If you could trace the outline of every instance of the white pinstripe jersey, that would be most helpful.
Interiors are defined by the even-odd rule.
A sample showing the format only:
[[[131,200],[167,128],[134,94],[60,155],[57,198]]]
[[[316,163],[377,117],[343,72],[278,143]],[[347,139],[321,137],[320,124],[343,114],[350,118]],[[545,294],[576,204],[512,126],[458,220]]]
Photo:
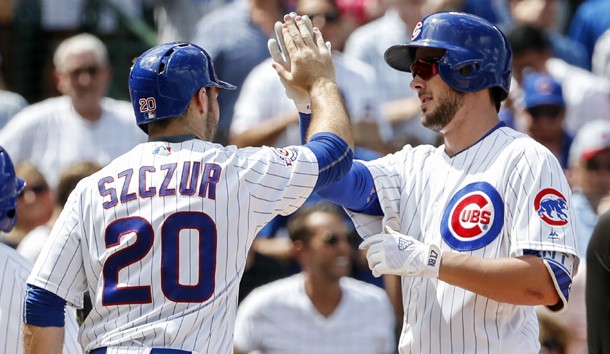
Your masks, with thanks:
[[[24,353],[22,332],[23,318],[23,301],[25,296],[26,284],[26,280],[32,268],[31,264],[14,250],[0,242],[0,353],[13,354],[20,354]],[[62,354],[73,354],[82,353],[82,349],[78,342],[78,327],[75,315],[73,311],[67,311],[65,320],[66,326],[64,344]]]
[[[550,152],[532,139],[507,127],[500,127],[492,131],[474,145],[451,158],[446,155],[443,146],[437,149],[431,146],[407,147],[396,153],[371,162],[366,162],[374,178],[384,217],[373,217],[359,214],[353,215],[359,234],[364,237],[381,232],[382,223],[427,243],[433,243],[445,250],[486,258],[513,257],[522,255],[524,250],[558,251],[576,255],[571,192],[560,165]],[[402,284],[405,318],[399,346],[402,353],[539,353],[538,324],[533,307],[501,303],[435,279],[402,277]]]
[[[102,347],[132,348],[131,352],[143,352],[142,347],[161,347],[186,350],[196,353],[231,353],[232,349],[238,287],[250,246],[258,231],[277,214],[286,215],[295,211],[310,195],[318,175],[317,161],[311,150],[299,146],[282,149],[264,148],[236,149],[194,139],[179,143],[155,142],[141,144],[80,183],[72,194],[35,266],[28,282],[57,294],[75,306],[82,306],[82,294],[88,287],[93,303],[93,310],[82,325],[80,340],[86,350]]]

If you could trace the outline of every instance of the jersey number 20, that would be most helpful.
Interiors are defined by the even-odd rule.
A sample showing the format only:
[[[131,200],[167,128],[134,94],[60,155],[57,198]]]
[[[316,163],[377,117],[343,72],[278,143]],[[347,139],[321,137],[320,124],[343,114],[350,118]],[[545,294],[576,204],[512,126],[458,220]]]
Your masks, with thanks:
[[[199,212],[179,212],[171,215],[165,220],[161,228],[161,287],[165,297],[174,302],[202,302],[206,300],[213,294],[215,286],[216,227],[214,221],[206,214]],[[106,227],[105,238],[106,249],[118,246],[121,236],[135,232],[137,239],[133,244],[115,253],[108,257],[103,267],[103,287],[102,302],[104,306],[131,304],[143,304],[152,302],[151,287],[147,285],[143,286],[119,286],[119,271],[143,259],[151,251],[155,237],[153,227],[146,219],[139,217],[131,217],[115,221]],[[179,239],[181,230],[193,230],[199,233],[199,239],[197,252],[199,261],[194,270],[198,275],[198,282],[192,285],[187,285],[179,283]]]

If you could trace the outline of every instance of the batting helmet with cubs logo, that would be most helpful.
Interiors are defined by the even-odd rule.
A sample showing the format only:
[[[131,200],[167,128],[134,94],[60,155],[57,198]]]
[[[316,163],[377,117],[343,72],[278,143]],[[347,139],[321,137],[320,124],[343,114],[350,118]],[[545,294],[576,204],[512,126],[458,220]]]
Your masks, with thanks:
[[[25,186],[25,182],[16,176],[13,164],[8,154],[4,148],[0,147],[0,231],[7,232],[11,231],[15,224],[17,216],[17,196],[21,193]]]
[[[429,15],[416,25],[410,43],[392,46],[386,51],[384,56],[387,64],[399,71],[411,72],[410,68],[415,59],[415,50],[420,47],[436,48],[445,50],[445,54],[438,62],[438,72],[445,83],[457,91],[466,92],[473,92],[493,87],[498,87],[502,89],[502,99],[506,98],[509,91],[511,78],[512,52],[510,45],[502,32],[487,20],[471,14],[455,12],[442,12]]]
[[[131,69],[129,79],[130,94],[137,124],[146,131],[145,125],[152,122],[179,116],[185,112],[194,94],[203,87],[215,87],[232,90],[236,87],[217,78],[211,58],[203,48],[188,42],[174,42],[159,45],[150,49],[144,53],[136,60]]]

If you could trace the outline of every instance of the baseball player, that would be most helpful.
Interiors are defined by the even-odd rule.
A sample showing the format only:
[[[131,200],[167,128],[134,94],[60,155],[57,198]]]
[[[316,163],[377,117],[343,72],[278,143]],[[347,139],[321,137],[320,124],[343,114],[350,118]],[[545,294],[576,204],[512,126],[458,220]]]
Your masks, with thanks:
[[[32,268],[31,264],[14,250],[5,244],[0,243],[0,353],[13,354],[19,354],[24,353],[21,330],[22,325],[23,299],[26,288],[26,280]],[[0,232],[10,232],[15,225],[17,217],[17,197],[24,191],[25,181],[15,175],[15,169],[9,156],[5,149],[0,146]],[[68,311],[65,316],[67,321],[66,340],[63,346],[63,351],[60,345],[59,350],[65,354],[72,353],[83,353],[77,340],[78,328],[74,312]]]
[[[437,148],[425,145],[416,147],[406,146],[400,151],[370,162],[355,161],[350,172],[335,184],[319,192],[321,196],[343,205],[349,210],[359,233],[365,239],[360,247],[366,249],[369,265],[375,275],[390,274],[402,276],[404,319],[399,347],[401,353],[539,353],[538,324],[533,305],[545,305],[557,312],[567,306],[572,278],[576,271],[579,259],[576,252],[571,192],[560,165],[549,150],[525,135],[510,129],[500,122],[497,113],[501,102],[508,94],[511,77],[511,49],[503,34],[489,22],[470,14],[448,12],[431,14],[415,27],[410,44],[393,46],[386,51],[385,60],[392,68],[413,73],[412,87],[418,94],[421,104],[423,125],[444,135],[445,144]]]
[[[82,325],[80,339],[85,351],[92,354],[157,353],[230,353],[233,348],[233,334],[239,282],[244,270],[248,250],[258,231],[275,216],[293,213],[312,192],[341,177],[351,166],[353,143],[350,123],[334,79],[334,69],[330,54],[318,29],[312,36],[302,18],[286,15],[282,33],[289,60],[282,64],[274,64],[282,80],[311,95],[313,116],[308,145],[282,148],[238,148],[211,143],[219,116],[217,97],[219,89],[233,89],[234,85],[218,80],[208,53],[192,43],[178,42],[159,45],[143,53],[131,67],[129,86],[137,123],[150,138],[78,184],[65,206],[28,280],[29,290],[26,299],[26,342],[31,348],[30,353],[48,353],[55,349],[48,342],[62,333],[61,318],[65,305],[81,307],[83,291],[89,290],[93,308]]]

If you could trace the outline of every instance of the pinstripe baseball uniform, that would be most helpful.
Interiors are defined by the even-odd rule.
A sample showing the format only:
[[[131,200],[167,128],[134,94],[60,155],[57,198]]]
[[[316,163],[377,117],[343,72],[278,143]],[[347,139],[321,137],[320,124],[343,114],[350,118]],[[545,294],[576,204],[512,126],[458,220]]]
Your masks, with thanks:
[[[23,343],[22,326],[23,301],[26,285],[26,280],[32,267],[30,263],[22,257],[13,249],[4,244],[0,243],[0,353],[13,354],[19,354],[24,353]],[[71,354],[82,353],[82,349],[79,344],[77,339],[78,333],[78,328],[75,315],[73,311],[66,311],[66,327],[63,350],[63,354]]]
[[[384,218],[358,214],[352,215],[360,235],[366,237],[380,232],[382,223],[424,242],[439,245],[441,249],[486,258],[513,257],[520,256],[527,250],[576,254],[573,210],[570,205],[571,192],[560,165],[548,150],[530,138],[501,124],[469,148],[452,157],[444,154],[444,147],[423,146],[415,148],[408,146],[396,153],[371,162],[365,162],[374,178]],[[533,307],[498,302],[435,279],[402,277],[403,302],[405,313],[399,348],[401,353],[539,353],[538,324]],[[573,274],[571,268],[565,273]]]
[[[175,143],[151,142],[139,145],[95,174],[85,179],[76,187],[50,236],[52,240],[39,256],[28,282],[58,295],[74,306],[82,306],[82,293],[88,288],[94,307],[82,326],[80,340],[86,351],[101,347],[109,347],[107,353],[145,353],[147,347],[173,348],[200,353],[232,353],[234,323],[239,282],[243,272],[249,247],[258,231],[275,215],[292,213],[306,200],[315,185],[318,174],[318,162],[310,149],[298,146],[283,149],[265,148],[238,149],[193,139]]]

